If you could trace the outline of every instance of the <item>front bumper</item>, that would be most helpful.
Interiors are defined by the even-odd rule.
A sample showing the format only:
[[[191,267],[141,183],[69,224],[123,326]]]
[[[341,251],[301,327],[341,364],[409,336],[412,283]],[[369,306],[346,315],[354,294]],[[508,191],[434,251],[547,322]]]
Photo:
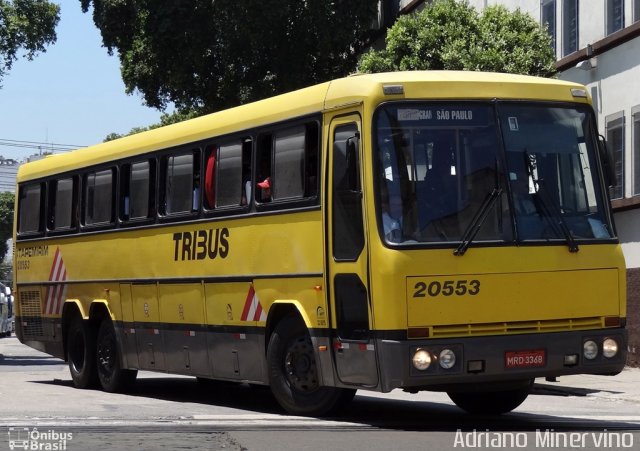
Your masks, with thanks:
[[[626,360],[627,340],[626,331],[622,328],[536,334],[492,336],[403,341],[379,340],[377,344],[380,372],[381,390],[385,392],[398,388],[413,390],[443,390],[460,389],[466,384],[519,381],[541,377],[547,377],[574,374],[617,374],[624,368]],[[507,367],[507,353],[544,350],[544,362],[537,366]],[[418,371],[412,364],[412,356],[418,348],[426,350],[436,358],[426,371]],[[443,369],[437,361],[437,357],[444,348],[453,350],[456,355],[456,364],[450,369]],[[602,355],[602,343],[605,338],[614,338],[618,344],[618,353],[610,359]],[[596,359],[588,360],[583,355],[583,345],[586,340],[593,340],[599,345],[599,351]],[[577,355],[576,363],[566,364],[565,356]]]

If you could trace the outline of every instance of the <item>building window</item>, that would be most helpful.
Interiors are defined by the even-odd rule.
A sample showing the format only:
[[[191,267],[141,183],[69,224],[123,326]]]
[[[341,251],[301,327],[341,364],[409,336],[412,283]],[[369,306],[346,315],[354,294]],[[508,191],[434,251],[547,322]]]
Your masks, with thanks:
[[[556,0],[541,0],[541,23],[543,27],[546,27],[551,37],[551,45],[555,55],[556,49]]]
[[[636,22],[639,20],[640,20],[640,0],[634,0],[633,3],[633,21]]]
[[[606,129],[606,137],[608,145],[613,153],[614,157],[614,165],[616,177],[615,184],[611,188],[610,194],[612,199],[619,199],[623,197],[624,191],[624,113],[622,112],[605,117]]]
[[[624,26],[624,0],[607,0],[606,5],[606,34],[609,35],[617,31],[621,30]]]
[[[563,33],[563,56],[566,56],[578,50],[578,0],[563,0],[563,17],[562,21]]]
[[[640,106],[637,106],[632,109],[632,120],[633,126],[632,130],[633,136],[633,184],[633,195],[640,195]]]

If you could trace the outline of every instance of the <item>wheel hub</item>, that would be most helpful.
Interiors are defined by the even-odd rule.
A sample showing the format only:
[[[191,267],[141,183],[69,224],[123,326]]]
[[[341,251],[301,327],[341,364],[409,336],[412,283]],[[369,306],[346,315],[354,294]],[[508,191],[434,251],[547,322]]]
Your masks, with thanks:
[[[113,371],[114,353],[114,344],[111,337],[107,336],[102,339],[99,343],[97,347],[97,354],[98,366],[103,374],[109,374]]]
[[[313,348],[309,337],[301,337],[291,341],[286,353],[285,362],[286,375],[291,387],[299,391],[308,392],[314,391],[319,387],[317,374],[317,370],[313,353]]]

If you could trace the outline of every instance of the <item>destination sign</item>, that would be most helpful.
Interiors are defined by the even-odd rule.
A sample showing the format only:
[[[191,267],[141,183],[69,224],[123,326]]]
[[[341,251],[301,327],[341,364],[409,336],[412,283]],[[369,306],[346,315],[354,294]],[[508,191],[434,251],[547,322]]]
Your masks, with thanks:
[[[446,106],[439,105],[429,106],[421,106],[401,107],[397,107],[397,120],[401,122],[418,122],[422,125],[426,126],[431,125],[462,125],[485,126],[493,122],[490,118],[491,113],[491,109],[486,106],[456,105]]]

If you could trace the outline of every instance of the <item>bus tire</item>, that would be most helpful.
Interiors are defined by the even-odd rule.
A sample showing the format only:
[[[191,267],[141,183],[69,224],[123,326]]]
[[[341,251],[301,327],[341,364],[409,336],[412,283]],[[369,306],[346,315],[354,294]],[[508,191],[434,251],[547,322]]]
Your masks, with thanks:
[[[111,320],[107,318],[100,323],[98,333],[96,347],[96,353],[97,373],[100,385],[104,391],[114,393],[127,391],[135,381],[137,374],[137,370],[122,369],[122,354],[118,344],[113,324]]]
[[[320,385],[313,347],[309,334],[304,324],[299,319],[292,317],[287,317],[278,323],[269,341],[267,356],[270,386],[273,394],[280,405],[290,414],[306,416],[322,416],[332,413],[350,402],[357,390],[329,387]]]
[[[451,400],[460,408],[471,414],[490,414],[497,415],[506,413],[513,410],[523,403],[528,396],[534,380],[532,380],[522,387],[508,390],[498,391],[476,392],[446,392]]]
[[[95,333],[87,321],[84,321],[78,313],[72,319],[67,332],[67,360],[74,387],[82,389],[94,388],[97,384],[95,349]]]

